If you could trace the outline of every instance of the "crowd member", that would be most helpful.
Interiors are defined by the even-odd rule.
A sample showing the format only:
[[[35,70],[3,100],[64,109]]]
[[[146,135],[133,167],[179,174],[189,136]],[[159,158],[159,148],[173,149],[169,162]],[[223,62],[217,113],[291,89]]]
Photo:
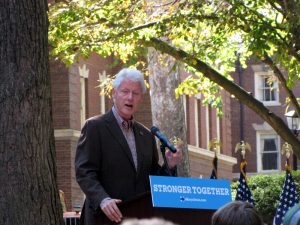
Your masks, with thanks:
[[[158,165],[158,153],[155,138],[147,128],[133,118],[134,114],[138,109],[146,89],[144,78],[141,72],[135,69],[124,68],[118,73],[113,83],[112,97],[113,101],[113,106],[111,110],[102,116],[96,116],[87,120],[81,132],[77,147],[75,161],[76,179],[86,196],[85,203],[82,212],[81,224],[92,225],[96,224],[97,218],[100,214],[100,209],[111,221],[120,222],[123,216],[119,209],[118,204],[142,193],[150,190],[149,175],[168,175],[167,165]],[[175,153],[168,151],[165,152],[168,166],[173,174],[176,172],[176,166],[182,159],[182,155],[181,146],[176,146],[178,151]]]
[[[128,219],[121,223],[121,225],[177,225],[172,222],[161,218],[151,218],[149,219]]]
[[[288,210],[284,217],[283,221],[283,225],[300,225],[300,203],[298,203]]]
[[[264,225],[263,221],[261,217],[253,205],[247,202],[238,201],[234,201],[225,205],[219,209],[213,214],[212,221],[212,225]]]

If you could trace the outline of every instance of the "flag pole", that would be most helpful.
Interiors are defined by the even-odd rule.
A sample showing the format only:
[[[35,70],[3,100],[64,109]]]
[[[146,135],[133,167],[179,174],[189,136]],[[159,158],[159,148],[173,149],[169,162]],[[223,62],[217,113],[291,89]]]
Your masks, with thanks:
[[[212,161],[212,168],[213,166],[212,172],[210,178],[211,179],[217,179],[218,177],[218,154],[220,154],[220,150],[221,142],[215,138],[214,138],[210,141],[209,142],[209,150],[213,151],[214,153],[214,157]]]
[[[285,167],[286,171],[286,175],[284,183],[283,188],[280,195],[279,204],[276,210],[276,213],[273,220],[273,225],[281,225],[284,217],[287,211],[299,202],[295,183],[292,176],[291,172],[291,168],[289,163],[289,159],[293,151],[291,146],[289,143],[285,142],[282,146],[281,153],[286,155],[286,162]]]
[[[246,150],[251,151],[251,149],[250,145],[242,140],[238,143],[236,144],[235,151],[236,152],[240,150],[241,150],[241,154],[242,158],[240,164],[240,175],[238,187],[235,200],[248,202],[253,205],[255,205],[255,203],[250,190],[248,186],[247,178],[246,173],[246,168],[247,164],[246,157]]]

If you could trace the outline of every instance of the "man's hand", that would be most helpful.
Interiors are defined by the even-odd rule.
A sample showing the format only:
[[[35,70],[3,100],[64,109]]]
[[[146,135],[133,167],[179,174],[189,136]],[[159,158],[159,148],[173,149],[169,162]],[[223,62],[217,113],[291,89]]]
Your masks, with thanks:
[[[168,162],[169,168],[173,168],[182,161],[182,154],[183,142],[178,142],[175,147],[177,149],[176,153],[173,153],[169,150],[167,150],[165,154]]]
[[[118,207],[117,204],[118,204],[123,200],[117,199],[108,199],[101,203],[101,209],[110,220],[117,223],[121,222],[123,216]]]

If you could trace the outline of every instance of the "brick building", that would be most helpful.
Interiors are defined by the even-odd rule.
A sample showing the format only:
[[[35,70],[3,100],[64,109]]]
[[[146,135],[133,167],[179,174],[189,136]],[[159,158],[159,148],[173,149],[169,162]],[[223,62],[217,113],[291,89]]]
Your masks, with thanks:
[[[247,173],[248,175],[260,173],[270,174],[271,173],[277,173],[284,169],[285,161],[285,157],[281,155],[281,148],[284,142],[274,130],[267,123],[251,110],[245,106],[241,105],[238,100],[232,98],[231,103],[232,109],[231,112],[231,118],[232,124],[231,129],[233,149],[240,140],[244,140],[250,144],[252,151],[246,153],[247,167]],[[237,72],[233,75],[235,82],[240,83],[245,90],[251,93],[274,113],[285,120],[285,116],[286,106],[285,102],[286,96],[269,67],[261,63],[256,62],[255,59],[247,60],[247,68],[243,69],[237,67]],[[234,165],[234,176],[238,178],[239,170],[239,165]],[[296,97],[300,95],[300,89],[298,88],[294,90]],[[272,84],[268,83],[268,78],[275,79]],[[237,156],[233,151],[233,156]],[[290,164],[293,163],[291,158]]]
[[[85,119],[98,114],[102,114],[111,108],[112,103],[110,99],[99,95],[98,80],[102,79],[108,74],[115,74],[120,68],[111,69],[110,64],[113,62],[111,58],[104,59],[93,53],[87,61],[82,60],[68,68],[58,62],[51,61],[52,103],[53,101],[53,120],[55,132],[58,179],[58,188],[64,192],[67,210],[71,211],[75,205],[82,205],[84,196],[75,180],[74,161],[76,146],[80,131]],[[232,157],[232,149],[231,104],[231,100],[229,94],[224,92],[224,118],[218,118],[214,109],[202,106],[200,102],[200,97],[185,97],[184,101],[186,115],[187,135],[191,173],[191,177],[209,177],[212,169],[211,162],[215,154],[207,149],[210,139],[216,138],[220,140],[222,144],[219,159],[219,178],[233,179],[232,169],[237,159]],[[143,105],[134,118],[149,127],[152,127],[151,108],[149,93],[147,93],[143,101]]]

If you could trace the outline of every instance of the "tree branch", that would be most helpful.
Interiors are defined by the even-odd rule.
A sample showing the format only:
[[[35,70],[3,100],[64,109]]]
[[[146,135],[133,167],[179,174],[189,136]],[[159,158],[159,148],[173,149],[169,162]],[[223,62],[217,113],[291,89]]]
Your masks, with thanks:
[[[219,73],[197,58],[190,55],[186,52],[182,50],[177,49],[173,47],[167,43],[160,40],[156,38],[152,38],[149,40],[142,40],[141,42],[147,47],[152,47],[161,52],[168,54],[178,60],[181,61],[194,68],[198,71],[203,73],[203,75],[212,81],[223,87],[227,91],[231,94],[237,97],[242,103],[246,105],[255,112],[263,119],[286,141],[292,145],[296,155],[300,158],[300,142],[294,135],[287,125],[283,122],[281,118],[277,116],[267,108],[259,101],[239,86],[233,82],[227,79]]]
[[[170,5],[174,5],[177,1],[178,3],[178,0],[172,0],[169,2],[158,5],[154,5],[151,7],[158,7],[159,8]]]
[[[265,53],[264,58],[261,60],[265,63],[271,67],[274,72],[275,76],[277,77],[280,82],[280,83],[285,91],[291,102],[294,107],[294,108],[298,115],[300,115],[300,108],[297,100],[293,92],[288,88],[286,80],[284,76],[280,70],[274,63],[272,59]]]
[[[284,15],[285,18],[285,16],[284,11],[280,8],[276,6],[275,2],[273,1],[275,0],[267,0],[268,3],[276,10],[283,15]]]

